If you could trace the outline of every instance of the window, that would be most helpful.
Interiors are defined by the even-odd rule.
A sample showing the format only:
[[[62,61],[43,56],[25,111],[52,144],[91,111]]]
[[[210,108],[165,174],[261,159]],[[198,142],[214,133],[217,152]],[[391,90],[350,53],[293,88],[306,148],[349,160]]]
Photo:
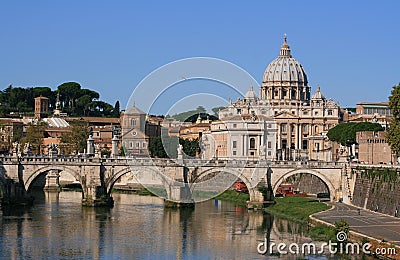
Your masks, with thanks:
[[[146,142],[143,142],[142,145],[143,148],[146,148]]]
[[[132,126],[136,126],[136,119],[132,118],[131,120],[131,124]]]
[[[282,124],[281,127],[281,132],[285,133],[286,131],[286,124]]]
[[[136,131],[132,131],[132,136],[136,136],[137,134],[137,132]]]
[[[241,114],[241,109],[237,109],[237,114]]]
[[[332,115],[333,114],[332,110],[328,110],[328,115]]]
[[[272,155],[271,151],[268,151],[268,156],[271,156]]]
[[[318,111],[315,111],[315,115],[318,115]]]
[[[136,143],[136,148],[140,148],[140,142],[138,140]]]
[[[268,141],[267,147],[270,149],[272,148],[272,144],[271,141]]]
[[[129,147],[132,148],[133,146],[133,142],[131,140],[129,143]]]
[[[302,149],[308,149],[308,141],[307,140],[303,140],[302,143]]]
[[[308,128],[307,124],[303,124],[303,132],[306,132],[304,133],[308,132]]]
[[[236,151],[233,151],[233,155],[236,155]]]
[[[237,141],[233,141],[233,145],[232,145],[234,149],[237,148]]]
[[[237,124],[233,124],[233,128],[237,128]]]
[[[250,138],[250,149],[255,149],[255,138]]]

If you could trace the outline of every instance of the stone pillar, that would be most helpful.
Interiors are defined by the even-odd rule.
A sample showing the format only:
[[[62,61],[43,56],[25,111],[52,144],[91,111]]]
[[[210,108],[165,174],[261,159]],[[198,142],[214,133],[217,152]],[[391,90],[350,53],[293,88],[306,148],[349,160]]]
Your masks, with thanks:
[[[117,136],[115,134],[112,140],[112,144],[111,157],[115,157],[119,155],[118,146],[119,140]]]
[[[113,198],[107,192],[107,188],[102,185],[103,181],[101,179],[104,174],[97,173],[93,172],[92,174],[88,174],[86,180],[82,183],[83,193],[82,205],[90,207],[113,207],[114,203]]]
[[[87,155],[92,156],[93,156],[95,152],[94,145],[94,138],[93,140],[92,135],[89,135],[89,138],[87,140],[87,150],[86,148]]]
[[[57,170],[51,170],[46,176],[46,181],[44,189],[46,191],[51,191],[58,192],[60,191],[59,180],[59,174]]]

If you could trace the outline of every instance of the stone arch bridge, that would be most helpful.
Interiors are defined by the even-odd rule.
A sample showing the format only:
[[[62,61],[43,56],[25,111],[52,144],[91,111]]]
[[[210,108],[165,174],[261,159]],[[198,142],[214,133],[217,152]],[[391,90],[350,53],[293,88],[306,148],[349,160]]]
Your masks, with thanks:
[[[282,181],[287,178],[298,173],[306,173],[314,175],[321,179],[327,186],[332,200],[347,194],[351,197],[352,192],[346,172],[346,165],[341,163],[311,162],[290,162],[282,161],[268,163],[261,161],[214,160],[210,161],[194,160],[185,160],[178,163],[169,159],[131,158],[124,157],[114,158],[88,158],[66,157],[0,157],[0,173],[1,195],[3,203],[9,202],[16,198],[29,197],[33,185],[39,177],[46,177],[45,189],[59,188],[59,176],[61,172],[71,175],[82,187],[82,201],[84,205],[93,206],[112,205],[111,191],[118,179],[128,174],[132,174],[137,177],[143,185],[161,185],[165,188],[167,200],[186,203],[192,201],[193,190],[200,187],[204,180],[213,180],[218,173],[228,173],[232,178],[225,179],[229,188],[235,180],[242,180],[249,189],[250,203],[262,203],[266,200],[273,201],[273,195]],[[266,197],[257,189],[260,185],[265,186],[272,193]],[[207,187],[222,188],[224,179],[220,179]]]

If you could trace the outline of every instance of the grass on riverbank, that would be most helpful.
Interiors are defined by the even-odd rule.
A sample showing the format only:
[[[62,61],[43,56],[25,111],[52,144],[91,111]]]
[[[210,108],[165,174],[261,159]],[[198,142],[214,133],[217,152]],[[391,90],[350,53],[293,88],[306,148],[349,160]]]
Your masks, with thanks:
[[[324,203],[319,202],[312,198],[308,198],[292,196],[287,196],[289,197],[276,198],[276,204],[270,206],[265,210],[270,213],[289,220],[302,223],[307,223],[309,216],[312,214],[332,208]]]
[[[246,206],[246,201],[250,200],[249,194],[235,191],[233,190],[226,190],[226,191],[222,193],[216,197],[215,198],[219,200],[229,201],[234,203],[237,205],[242,206]]]

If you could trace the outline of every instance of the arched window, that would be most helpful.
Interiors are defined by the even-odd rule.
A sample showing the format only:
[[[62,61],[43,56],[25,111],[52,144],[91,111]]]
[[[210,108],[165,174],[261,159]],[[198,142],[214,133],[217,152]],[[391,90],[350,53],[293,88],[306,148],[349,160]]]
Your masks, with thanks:
[[[255,138],[250,138],[250,149],[255,149]]]

